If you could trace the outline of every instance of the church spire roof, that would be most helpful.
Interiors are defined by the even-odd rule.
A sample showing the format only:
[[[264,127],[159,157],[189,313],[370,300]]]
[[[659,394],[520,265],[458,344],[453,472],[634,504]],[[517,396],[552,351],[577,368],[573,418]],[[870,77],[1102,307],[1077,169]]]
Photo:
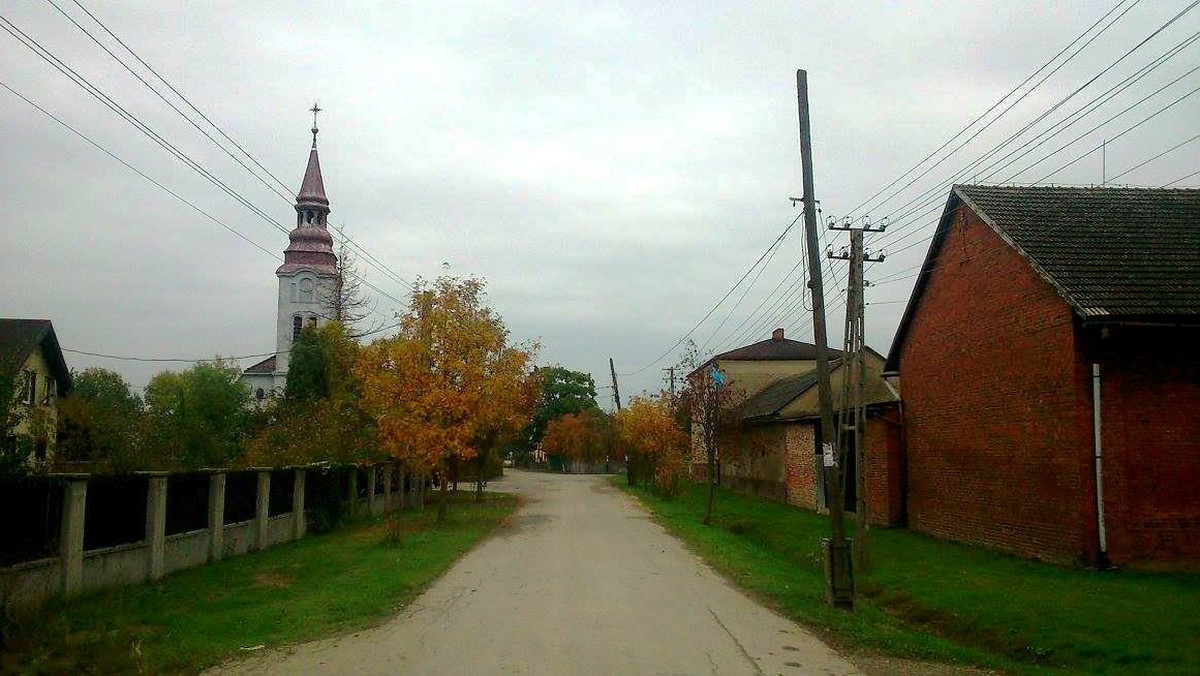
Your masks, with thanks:
[[[310,151],[307,166],[297,198],[297,206],[312,204],[327,207],[329,202],[325,193],[317,149],[315,145],[315,133],[314,136],[314,145]]]
[[[315,116],[321,109],[314,103],[313,145],[310,150],[307,166],[295,204],[297,215],[296,227],[289,234],[289,245],[284,253],[284,264],[277,269],[276,274],[291,274],[302,269],[310,269],[322,275],[336,275],[337,258],[332,248],[333,240],[327,228],[327,218],[330,211],[321,173],[316,142],[317,131]]]

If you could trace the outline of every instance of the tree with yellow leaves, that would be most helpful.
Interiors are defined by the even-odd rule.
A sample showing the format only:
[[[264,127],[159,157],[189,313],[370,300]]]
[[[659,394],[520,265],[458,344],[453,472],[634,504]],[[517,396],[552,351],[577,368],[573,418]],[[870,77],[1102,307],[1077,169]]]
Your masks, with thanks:
[[[616,413],[619,437],[628,454],[628,462],[642,467],[645,479],[665,495],[672,496],[677,494],[686,471],[686,456],[689,440],[687,433],[682,429],[676,420],[668,397],[660,396],[655,398],[634,397],[627,407]]]
[[[502,442],[510,429],[518,429],[528,422],[525,389],[534,345],[508,345],[508,332],[501,318],[484,304],[484,281],[473,278],[440,277],[432,283],[420,279],[412,291],[409,310],[402,318],[398,335],[378,340],[363,349],[354,369],[362,383],[364,403],[376,420],[382,451],[402,461],[416,475],[438,474],[441,481],[438,521],[445,521],[450,469],[455,462],[473,459]]]

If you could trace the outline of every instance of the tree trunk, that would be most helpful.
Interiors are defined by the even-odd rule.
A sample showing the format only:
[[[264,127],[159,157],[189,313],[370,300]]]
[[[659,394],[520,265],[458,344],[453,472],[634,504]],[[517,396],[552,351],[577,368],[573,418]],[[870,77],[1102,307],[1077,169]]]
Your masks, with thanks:
[[[717,480],[716,471],[715,453],[711,446],[709,448],[707,462],[707,475],[709,485],[703,522],[706,525],[710,525],[711,521]]]
[[[439,499],[437,521],[441,523],[445,522],[447,513],[449,486],[450,482],[448,477],[443,474]]]
[[[486,462],[486,454],[480,452],[477,457],[477,473],[475,491],[475,502],[479,502],[482,496],[484,480],[484,474]]]
[[[419,477],[415,480],[413,488],[415,504],[417,511],[423,512],[425,499],[425,483],[426,479],[423,477]]]

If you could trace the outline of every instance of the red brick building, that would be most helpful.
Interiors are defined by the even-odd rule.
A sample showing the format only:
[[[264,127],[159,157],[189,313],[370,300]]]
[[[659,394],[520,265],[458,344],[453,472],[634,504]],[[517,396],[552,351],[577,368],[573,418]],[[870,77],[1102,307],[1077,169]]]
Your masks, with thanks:
[[[889,354],[887,368],[899,372],[904,391],[906,503],[908,527],[939,537],[977,544],[1025,556],[1063,562],[1200,561],[1200,267],[1200,190],[969,186],[953,188]]]
[[[820,465],[820,430],[815,345],[785,338],[783,329],[776,329],[770,338],[717,355],[687,376],[691,379],[716,367],[722,372],[727,386],[735,390],[744,427],[737,448],[725,449],[717,462],[721,485],[812,510],[824,510],[826,497]],[[902,455],[898,390],[882,377],[884,358],[868,348],[864,359],[865,377],[864,400],[867,411],[865,438],[866,491],[871,522],[878,525],[895,525],[903,522]],[[693,429],[692,476],[699,481],[707,476],[706,453],[698,430]],[[841,350],[832,350],[831,376],[836,408],[841,406],[842,383]],[[848,483],[846,510],[854,512],[856,498],[852,481]],[[846,456],[851,463],[848,472],[854,474],[852,449]]]

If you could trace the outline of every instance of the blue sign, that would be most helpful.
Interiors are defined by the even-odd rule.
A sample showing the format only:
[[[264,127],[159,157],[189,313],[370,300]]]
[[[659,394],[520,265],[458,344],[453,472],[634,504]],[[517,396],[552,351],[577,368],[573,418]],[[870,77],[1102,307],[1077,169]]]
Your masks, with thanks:
[[[711,371],[711,375],[714,382],[718,387],[724,384],[725,378],[724,374],[716,367],[714,366]]]

